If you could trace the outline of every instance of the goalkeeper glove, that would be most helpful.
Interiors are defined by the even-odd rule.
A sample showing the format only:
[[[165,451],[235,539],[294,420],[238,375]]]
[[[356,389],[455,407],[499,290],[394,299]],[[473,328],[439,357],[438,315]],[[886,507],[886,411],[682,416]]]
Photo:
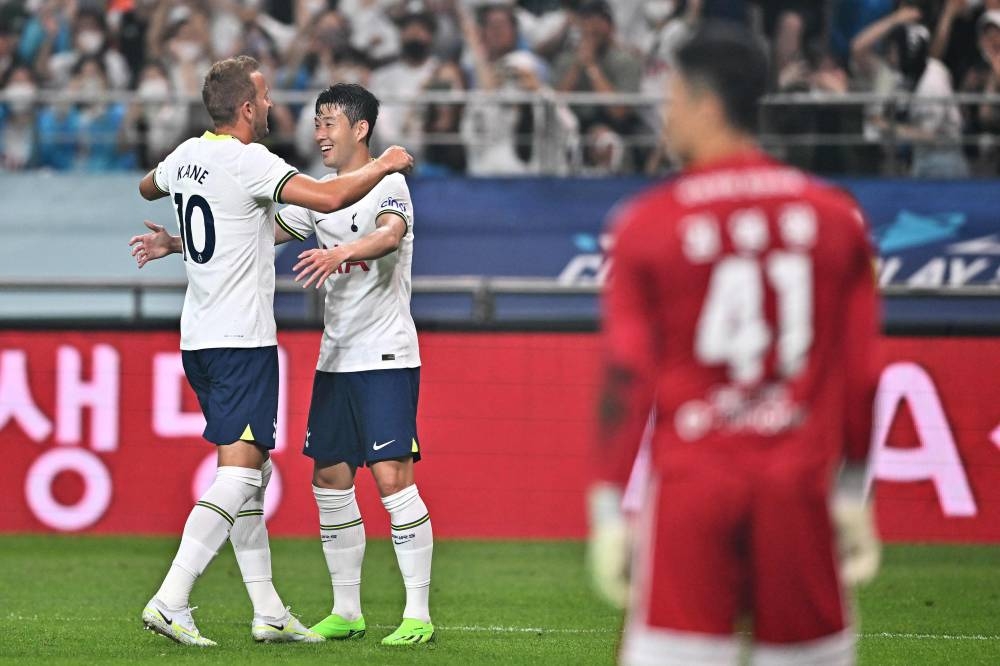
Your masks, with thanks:
[[[619,487],[600,483],[591,488],[588,495],[588,510],[590,526],[587,554],[588,568],[593,582],[599,595],[617,608],[625,608],[629,594],[629,569],[631,553],[631,529],[621,509],[622,493]]]
[[[838,479],[837,486],[832,505],[832,516],[837,535],[840,563],[840,573],[842,582],[847,586],[854,586],[868,583],[874,578],[879,568],[881,556],[881,545],[877,535],[871,503],[865,500],[864,466],[845,464]]]

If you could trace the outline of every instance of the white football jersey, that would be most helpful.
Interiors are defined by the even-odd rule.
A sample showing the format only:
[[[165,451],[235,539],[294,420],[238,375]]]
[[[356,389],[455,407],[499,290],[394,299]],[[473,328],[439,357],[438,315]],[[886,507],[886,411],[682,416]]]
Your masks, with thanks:
[[[326,282],[324,332],[317,369],[326,372],[350,372],[394,368],[411,368],[420,366],[416,329],[410,312],[411,274],[413,239],[413,213],[408,188],[402,174],[392,174],[382,179],[371,192],[355,204],[331,214],[322,214],[296,206],[285,207],[276,216],[277,223],[296,238],[303,239],[315,234],[320,247],[329,248],[355,240],[376,230],[376,218],[385,213],[397,215],[405,221],[407,230],[397,250],[379,259],[345,263]]]
[[[203,136],[185,141],[160,163],[154,173],[154,182],[160,190],[171,195],[180,229],[188,284],[181,319],[181,350],[226,347],[248,348],[268,346],[277,344],[273,304],[275,278],[274,263],[274,201],[280,201],[280,191],[297,170],[259,144],[245,144],[233,137],[205,132]]]

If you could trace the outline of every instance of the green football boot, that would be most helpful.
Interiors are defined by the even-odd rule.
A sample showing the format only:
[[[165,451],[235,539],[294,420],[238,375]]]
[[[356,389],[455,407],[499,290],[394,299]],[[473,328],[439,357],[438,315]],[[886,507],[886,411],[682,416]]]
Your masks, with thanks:
[[[314,632],[322,636],[327,639],[338,640],[346,640],[359,639],[363,638],[366,633],[366,624],[363,616],[359,616],[355,621],[348,621],[338,614],[332,614],[310,628]]]
[[[413,645],[427,643],[432,641],[434,637],[434,626],[429,622],[424,622],[420,620],[409,618],[403,618],[402,622],[398,628],[390,635],[382,639],[381,643],[384,645]]]

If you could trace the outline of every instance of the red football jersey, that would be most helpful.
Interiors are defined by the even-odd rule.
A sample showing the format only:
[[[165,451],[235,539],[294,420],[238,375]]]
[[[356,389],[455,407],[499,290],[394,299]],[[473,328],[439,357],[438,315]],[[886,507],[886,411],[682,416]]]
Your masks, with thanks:
[[[862,214],[851,196],[756,151],[693,169],[634,198],[615,216],[610,275],[603,302],[604,347],[617,415],[602,434],[601,477],[620,483],[626,479],[650,410],[655,402],[657,421],[653,443],[654,464],[662,468],[666,456],[708,453],[751,464],[778,464],[796,468],[832,467],[844,458],[863,461],[869,446],[873,397],[877,380],[873,350],[877,337],[877,303],[872,253]]]

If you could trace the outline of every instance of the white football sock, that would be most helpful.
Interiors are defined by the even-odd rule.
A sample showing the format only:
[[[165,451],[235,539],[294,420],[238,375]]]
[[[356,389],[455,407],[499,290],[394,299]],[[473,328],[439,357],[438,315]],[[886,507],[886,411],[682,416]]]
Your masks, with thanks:
[[[333,588],[334,602],[331,613],[339,615],[350,622],[361,616],[360,592],[361,573],[366,543],[364,527],[356,500],[354,487],[344,490],[320,488],[314,485],[313,492],[318,508],[322,546]]]
[[[416,619],[426,622],[430,622],[429,601],[433,543],[432,527],[427,509],[414,484],[392,495],[382,498],[382,503],[390,515],[393,544],[406,591],[406,605],[402,617]]]
[[[229,466],[218,467],[215,479],[193,508],[185,524],[180,545],[169,571],[155,596],[169,609],[187,608],[193,583],[204,571],[227,539],[238,511],[259,489],[262,483],[261,470]]]
[[[279,618],[285,615],[285,608],[273,585],[268,533],[265,522],[263,509],[266,490],[272,473],[272,464],[269,458],[261,467],[262,485],[254,495],[243,506],[238,513],[230,534],[230,539],[249,596],[252,602],[255,615],[270,618]]]

